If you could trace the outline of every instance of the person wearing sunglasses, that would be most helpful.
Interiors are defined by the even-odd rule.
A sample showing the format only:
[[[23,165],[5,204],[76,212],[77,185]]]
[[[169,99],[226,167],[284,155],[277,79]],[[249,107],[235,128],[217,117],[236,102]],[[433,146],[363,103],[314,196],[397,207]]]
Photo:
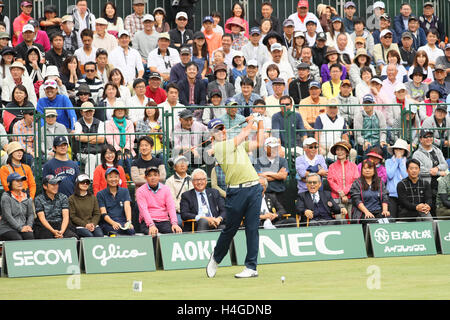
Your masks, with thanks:
[[[97,77],[97,65],[94,58],[94,60],[86,62],[84,66],[84,70],[87,77],[78,80],[75,89],[76,93],[82,84],[86,84],[89,86],[91,97],[94,101],[94,105],[96,105],[103,95],[104,87],[102,80]]]
[[[98,225],[101,216],[97,199],[89,189],[91,181],[88,175],[84,174],[80,174],[77,178],[75,183],[74,194],[69,197],[69,214],[71,223],[75,226],[77,235],[81,238],[88,237],[103,237],[102,229]]]
[[[397,51],[400,57],[400,51],[397,43],[393,43],[393,32],[388,29],[383,29],[380,34],[380,43],[375,44],[374,49],[374,61],[377,67],[377,73],[380,72],[383,66],[389,63],[387,55],[389,51],[393,50]]]

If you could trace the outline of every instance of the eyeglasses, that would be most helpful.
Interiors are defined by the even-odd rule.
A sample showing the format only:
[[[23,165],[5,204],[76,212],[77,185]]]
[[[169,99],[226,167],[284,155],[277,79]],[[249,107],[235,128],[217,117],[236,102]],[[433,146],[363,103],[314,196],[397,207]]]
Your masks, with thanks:
[[[90,185],[90,181],[86,180],[85,181],[81,181],[80,184],[83,184]]]
[[[318,146],[316,145],[314,146],[309,146],[306,148],[311,149],[318,149]]]
[[[319,182],[317,181],[307,181],[306,184],[315,185],[319,184]]]
[[[386,39],[391,39],[393,37],[391,36],[387,36],[387,35],[383,37]]]

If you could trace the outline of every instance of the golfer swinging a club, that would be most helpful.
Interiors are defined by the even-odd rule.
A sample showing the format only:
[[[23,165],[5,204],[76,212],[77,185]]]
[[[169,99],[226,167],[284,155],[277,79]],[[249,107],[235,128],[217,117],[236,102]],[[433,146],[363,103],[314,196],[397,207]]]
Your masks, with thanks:
[[[211,278],[215,276],[218,266],[229,250],[231,242],[244,218],[247,249],[247,254],[245,260],[245,268],[242,272],[235,275],[236,278],[244,278],[257,277],[257,260],[259,245],[259,217],[262,198],[262,187],[259,182],[259,178],[248,156],[248,152],[255,150],[264,144],[264,131],[263,118],[256,113],[246,118],[247,124],[238,135],[231,139],[227,139],[227,132],[223,123],[220,119],[212,119],[208,124],[208,128],[211,132],[213,145],[212,150],[225,175],[225,181],[227,185],[226,210],[226,227],[222,231],[206,268],[207,276]],[[256,141],[247,141],[246,138],[250,135],[254,121],[258,122],[257,137]]]

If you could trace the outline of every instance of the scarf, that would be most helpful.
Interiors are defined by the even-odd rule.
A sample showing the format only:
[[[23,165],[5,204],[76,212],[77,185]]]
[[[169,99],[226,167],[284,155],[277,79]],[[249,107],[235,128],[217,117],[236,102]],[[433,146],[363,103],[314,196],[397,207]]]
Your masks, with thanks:
[[[121,133],[120,138],[120,144],[119,144],[122,149],[125,148],[126,144],[126,136],[123,134],[126,133],[126,118],[124,117],[121,119],[119,119],[115,117],[113,117],[113,120],[115,124],[119,130],[119,133]]]

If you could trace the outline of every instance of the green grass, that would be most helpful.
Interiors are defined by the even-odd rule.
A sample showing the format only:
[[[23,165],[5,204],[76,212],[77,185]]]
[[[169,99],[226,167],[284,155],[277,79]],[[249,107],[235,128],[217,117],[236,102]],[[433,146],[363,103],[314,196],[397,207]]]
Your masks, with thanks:
[[[214,279],[208,279],[204,269],[173,271],[161,271],[142,273],[123,273],[115,274],[81,275],[80,289],[68,289],[66,284],[69,277],[65,276],[22,278],[0,278],[0,299],[108,299],[204,300],[217,299],[221,300],[234,299],[280,300],[291,299],[301,300],[310,299],[421,299],[450,299],[450,279],[448,269],[450,262],[450,255],[436,255],[420,257],[374,258],[349,260],[327,261],[263,265],[258,266],[259,277],[251,279],[235,279],[234,274],[242,270],[242,266],[221,267]],[[372,276],[367,273],[367,268],[374,265],[380,269],[380,289],[367,289],[367,279]],[[131,285],[135,279],[143,282],[143,292],[134,292]],[[284,284],[280,280],[281,276],[285,276],[286,280]]]

